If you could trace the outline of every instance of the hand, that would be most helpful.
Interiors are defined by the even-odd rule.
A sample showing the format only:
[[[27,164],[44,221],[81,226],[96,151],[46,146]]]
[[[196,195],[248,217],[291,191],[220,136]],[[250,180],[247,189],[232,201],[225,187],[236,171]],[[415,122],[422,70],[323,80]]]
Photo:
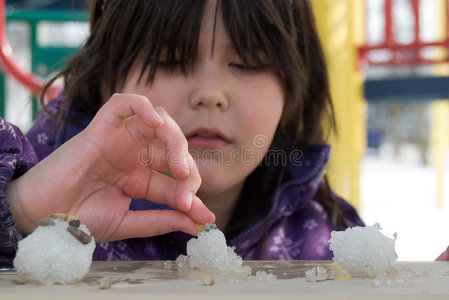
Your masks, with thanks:
[[[89,229],[98,242],[156,235],[176,230],[181,230],[191,234],[197,234],[197,223],[213,222],[215,217],[195,195],[200,185],[201,179],[195,163],[188,151],[188,144],[180,128],[162,108],[154,109],[149,100],[143,96],[127,94],[115,94],[100,110],[86,129],[60,147],[21,177],[9,183],[7,199],[20,230],[25,234],[31,233],[37,225],[38,220],[53,212],[63,212],[77,216]],[[154,202],[167,204],[177,210],[129,211],[130,198],[145,198]]]
[[[449,247],[435,260],[438,261],[449,261]]]

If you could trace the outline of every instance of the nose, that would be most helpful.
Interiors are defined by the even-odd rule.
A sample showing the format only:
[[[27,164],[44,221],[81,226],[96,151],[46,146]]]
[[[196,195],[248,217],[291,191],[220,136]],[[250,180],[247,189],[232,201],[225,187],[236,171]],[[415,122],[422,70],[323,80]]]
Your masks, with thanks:
[[[225,82],[222,75],[220,74],[218,70],[211,70],[198,70],[194,77],[194,87],[190,99],[190,106],[194,109],[206,108],[207,109],[218,109],[222,111],[228,109],[228,101],[225,90]]]

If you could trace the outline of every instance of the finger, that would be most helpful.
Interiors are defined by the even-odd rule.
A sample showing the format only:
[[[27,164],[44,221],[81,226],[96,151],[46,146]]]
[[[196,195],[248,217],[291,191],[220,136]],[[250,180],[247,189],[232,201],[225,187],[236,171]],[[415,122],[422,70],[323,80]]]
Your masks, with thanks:
[[[449,261],[449,247],[435,260],[438,261]]]
[[[175,200],[177,206],[180,210],[187,211],[191,209],[192,201],[195,195],[201,184],[201,178],[196,164],[188,153],[189,159],[188,158],[189,168],[189,176],[183,179],[178,180],[174,196]]]
[[[135,199],[147,199],[153,202],[161,204],[166,204],[176,209],[177,209],[176,203],[174,199],[174,195],[176,188],[176,180],[165,174],[152,170],[144,169],[140,169],[128,175],[128,176],[124,182],[119,185],[125,195]]]
[[[175,209],[180,210],[178,203],[175,199],[175,195],[179,187],[180,182],[164,174],[154,171],[148,171],[147,169],[148,175],[138,171],[131,175],[123,185],[123,192],[128,196],[134,198],[147,199],[155,203],[165,204]],[[212,223],[215,219],[214,215],[204,204],[198,197],[194,195],[191,202],[190,208],[185,212],[194,220],[199,223]],[[195,190],[199,184],[198,182],[196,186],[190,187],[186,185],[187,190]]]
[[[146,237],[164,234],[173,231],[182,231],[192,235],[197,235],[197,223],[185,214],[179,211],[163,210],[152,210],[148,211],[129,211],[124,218],[112,239],[115,240],[138,237]]]
[[[210,211],[202,201],[196,196],[194,196],[192,203],[191,209],[189,211],[185,212],[187,215],[198,223],[203,224],[211,223],[215,223],[215,218],[216,220],[214,213]]]
[[[124,120],[135,115],[147,126],[156,128],[163,125],[163,120],[154,108],[149,99],[144,96],[133,94],[114,94],[98,112],[97,116],[102,119],[117,127],[121,125]]]
[[[138,160],[139,164],[146,168],[138,170],[128,178],[127,182],[123,188],[127,188],[135,187],[139,192],[134,192],[130,197],[143,197],[150,200],[155,199],[165,199],[165,201],[170,201],[171,206],[183,211],[188,211],[191,207],[192,200],[200,186],[201,182],[201,178],[196,165],[191,157],[187,160],[189,164],[189,176],[177,180],[173,178],[168,174],[169,168],[168,158],[166,156],[167,152],[163,145],[151,143],[146,150],[139,151]],[[166,172],[163,174],[151,171],[157,171]]]
[[[167,150],[165,145],[156,140],[149,143],[147,147],[139,152],[138,157],[139,164],[152,170],[161,171],[169,171],[169,166],[167,160]]]
[[[176,123],[168,114],[162,107],[157,107],[156,110],[163,119],[165,124],[155,130],[157,136],[166,146],[168,151],[167,155],[168,159],[169,167],[173,174],[174,178],[181,179],[187,177],[189,174],[190,169],[189,164],[189,159],[192,159],[188,152],[188,144],[186,139],[184,135],[179,127]]]

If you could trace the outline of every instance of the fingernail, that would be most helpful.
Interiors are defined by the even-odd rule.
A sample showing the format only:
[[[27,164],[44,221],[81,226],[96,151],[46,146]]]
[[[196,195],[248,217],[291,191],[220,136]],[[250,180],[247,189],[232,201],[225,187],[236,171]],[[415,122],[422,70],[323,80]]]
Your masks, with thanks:
[[[157,121],[162,123],[163,122],[163,118],[156,112],[155,117]]]
[[[159,106],[154,109],[160,114],[162,113],[166,113],[166,110],[161,106]]]
[[[156,119],[158,119],[158,121],[162,121],[163,123],[163,119],[161,115],[161,111],[162,113],[163,111],[162,107],[159,107],[159,106],[155,108],[156,115]]]
[[[189,192],[186,197],[186,201],[187,209],[188,211],[191,207],[192,203],[194,194],[193,192]]]
[[[213,223],[215,223],[216,219],[216,217],[214,213],[212,212],[211,211],[211,216],[213,220]]]
[[[184,157],[183,162],[184,165],[183,166],[185,170],[187,173],[188,175],[189,173],[189,169],[190,171],[189,164],[187,157]]]

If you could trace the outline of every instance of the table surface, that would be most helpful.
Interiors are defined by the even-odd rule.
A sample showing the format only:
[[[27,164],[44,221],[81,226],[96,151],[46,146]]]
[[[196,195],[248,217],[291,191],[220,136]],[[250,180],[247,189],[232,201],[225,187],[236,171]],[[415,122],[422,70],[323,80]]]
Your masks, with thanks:
[[[449,299],[449,262],[395,262],[395,268],[400,274],[388,280],[384,279],[379,282],[371,278],[357,278],[345,276],[315,282],[305,279],[305,271],[315,267],[323,267],[332,272],[341,272],[333,262],[327,261],[245,261],[244,265],[251,266],[253,275],[260,270],[276,276],[276,280],[259,280],[253,276],[247,280],[233,281],[215,274],[215,284],[211,286],[204,286],[201,279],[207,272],[188,268],[179,269],[174,261],[116,261],[112,262],[96,261],[92,263],[90,271],[82,281],[73,284],[61,285],[14,284],[12,279],[18,276],[14,271],[0,271],[0,299],[62,299],[109,299],[151,299],[155,298],[176,299],[236,299],[391,299]],[[113,285],[108,289],[99,289],[100,281],[105,277],[109,277]]]

